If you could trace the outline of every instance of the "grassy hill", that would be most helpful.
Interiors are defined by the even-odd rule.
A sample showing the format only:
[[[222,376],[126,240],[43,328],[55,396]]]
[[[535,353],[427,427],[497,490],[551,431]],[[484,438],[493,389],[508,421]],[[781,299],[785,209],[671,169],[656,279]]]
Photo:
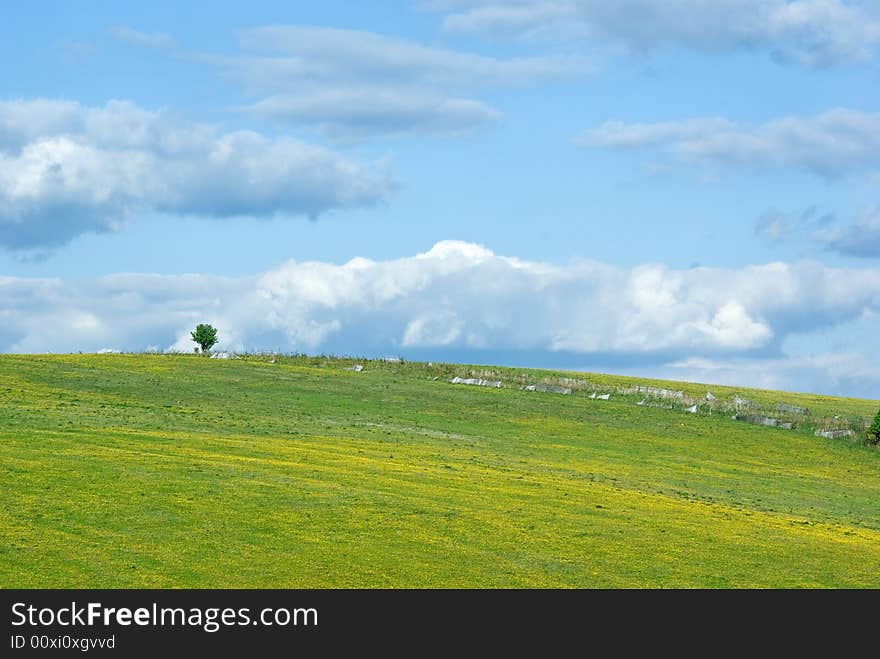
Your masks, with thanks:
[[[641,397],[618,393],[634,383],[668,387],[701,398],[707,386],[583,374],[560,374],[583,381],[570,396],[520,390],[520,384],[561,377],[558,373],[482,367],[366,362],[363,373],[346,370],[354,361],[328,358],[258,357],[231,360],[159,355],[0,356],[0,587],[880,587],[880,452],[852,440],[815,438],[814,425],[834,418],[865,419],[876,413],[878,402],[710,386],[722,403],[737,393],[769,409],[778,402],[810,407],[811,417],[789,431],[737,422],[725,410],[692,414],[658,405],[636,406]],[[453,375],[491,376],[510,385],[500,389],[448,384]],[[591,400],[589,391],[612,391],[611,401]]]

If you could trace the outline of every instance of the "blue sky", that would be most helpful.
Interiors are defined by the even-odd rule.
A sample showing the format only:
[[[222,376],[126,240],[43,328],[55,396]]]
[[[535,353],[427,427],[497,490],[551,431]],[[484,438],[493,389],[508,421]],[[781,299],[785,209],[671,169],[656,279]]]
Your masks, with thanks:
[[[880,304],[880,4],[874,0],[623,0],[613,3],[579,0],[285,3],[187,3],[34,2],[8,9],[0,33],[0,83],[0,350],[15,352],[184,349],[193,322],[215,322],[230,349],[271,348],[543,365],[880,397],[880,351],[874,338]]]

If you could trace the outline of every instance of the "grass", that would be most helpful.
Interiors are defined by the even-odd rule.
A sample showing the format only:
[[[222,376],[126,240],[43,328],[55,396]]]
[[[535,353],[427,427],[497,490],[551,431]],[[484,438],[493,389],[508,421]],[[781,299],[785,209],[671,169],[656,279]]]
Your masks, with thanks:
[[[728,417],[635,406],[633,396],[595,402],[579,391],[570,396],[447,384],[451,375],[488,372],[507,382],[522,375],[534,381],[559,373],[483,367],[367,362],[361,374],[344,369],[354,361],[334,358],[253,357],[229,361],[166,355],[0,356],[0,587],[252,587],[256,588],[403,587],[880,587],[880,451],[853,441],[820,439],[808,428],[790,431],[735,422]],[[769,406],[779,402],[808,406],[817,414],[868,418],[876,412],[877,402],[710,386],[716,396],[743,395]],[[636,379],[568,373],[598,388],[630,386]],[[702,396],[707,386],[639,381]]]

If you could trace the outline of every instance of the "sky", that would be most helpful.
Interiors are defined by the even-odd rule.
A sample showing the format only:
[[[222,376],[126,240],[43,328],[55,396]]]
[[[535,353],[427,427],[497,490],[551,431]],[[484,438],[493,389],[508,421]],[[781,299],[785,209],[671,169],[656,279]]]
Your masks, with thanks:
[[[880,0],[453,0],[281,2],[116,3],[32,1],[5,8],[0,31],[0,96],[0,352],[192,351],[189,331],[200,321],[217,326],[222,349],[344,354],[575,369],[880,399],[880,118]]]

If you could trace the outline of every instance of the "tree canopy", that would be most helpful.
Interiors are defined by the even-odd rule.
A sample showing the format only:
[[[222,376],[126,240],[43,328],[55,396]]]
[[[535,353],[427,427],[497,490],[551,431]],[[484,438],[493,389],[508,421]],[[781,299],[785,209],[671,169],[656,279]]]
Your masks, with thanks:
[[[200,346],[202,352],[205,353],[209,351],[218,341],[217,334],[217,329],[208,324],[199,324],[194,331],[191,332],[192,340]]]

